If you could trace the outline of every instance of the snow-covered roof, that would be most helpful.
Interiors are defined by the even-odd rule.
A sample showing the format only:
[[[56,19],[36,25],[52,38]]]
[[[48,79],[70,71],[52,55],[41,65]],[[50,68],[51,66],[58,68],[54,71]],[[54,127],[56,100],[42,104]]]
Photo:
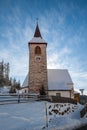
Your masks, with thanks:
[[[75,91],[74,90],[74,94],[81,94],[79,92]]]
[[[28,87],[28,76],[29,78],[28,73],[22,85],[22,88],[27,87]]]
[[[68,70],[64,69],[48,69],[48,90],[71,90],[71,88],[67,85],[69,84],[73,84],[73,83],[69,74]]]
[[[52,90],[50,91],[55,90],[53,91],[58,90],[62,91],[60,90],[64,91],[62,90],[66,91],[68,90],[68,91],[72,89],[67,85],[65,84],[67,83],[61,82],[49,82],[49,79],[48,81],[48,90]]]
[[[30,41],[29,43],[46,43],[44,39],[40,37],[33,37]]]
[[[48,69],[48,90],[71,90],[71,88],[67,85],[69,84],[73,84],[73,83],[69,74],[68,70],[64,69]],[[23,83],[22,87],[27,87],[28,85],[28,75],[27,75]]]

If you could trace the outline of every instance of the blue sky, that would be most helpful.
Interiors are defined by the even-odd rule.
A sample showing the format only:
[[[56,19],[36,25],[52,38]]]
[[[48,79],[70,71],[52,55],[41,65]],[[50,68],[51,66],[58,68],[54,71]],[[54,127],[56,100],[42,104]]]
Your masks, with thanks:
[[[0,62],[2,59],[6,62],[10,62],[10,76],[14,77],[18,80],[20,80],[22,84],[24,82],[23,81],[28,72],[29,58],[28,42],[32,39],[35,30],[36,24],[36,19],[38,16],[39,22],[39,26],[43,37],[48,44],[47,49],[47,60],[48,68],[61,69],[68,69],[68,70],[71,75],[76,90],[81,88],[85,88],[85,93],[87,93],[87,39],[87,1],[85,0],[0,0]]]

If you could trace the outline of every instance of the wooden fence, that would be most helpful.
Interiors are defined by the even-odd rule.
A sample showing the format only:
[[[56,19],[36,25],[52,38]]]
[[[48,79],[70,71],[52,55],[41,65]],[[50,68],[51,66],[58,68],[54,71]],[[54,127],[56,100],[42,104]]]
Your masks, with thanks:
[[[52,102],[59,103],[68,103],[77,104],[77,101],[73,99],[69,98],[61,97],[56,96],[52,96]]]
[[[0,106],[2,104],[17,103],[22,103],[32,101],[41,101],[39,100],[43,101],[47,101],[57,103],[68,103],[77,104],[77,102],[73,99],[63,97],[53,96],[49,96],[43,95],[45,96],[36,95],[22,94],[1,94],[0,97]]]
[[[38,99],[37,95],[33,95],[23,94],[0,94],[0,105],[5,104],[19,103],[25,103],[30,101],[34,101],[38,100]]]

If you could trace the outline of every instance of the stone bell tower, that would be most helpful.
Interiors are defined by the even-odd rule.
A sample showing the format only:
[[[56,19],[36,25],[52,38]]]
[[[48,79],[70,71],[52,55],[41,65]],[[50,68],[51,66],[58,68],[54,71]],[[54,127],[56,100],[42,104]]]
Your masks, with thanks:
[[[47,59],[46,50],[47,44],[42,37],[40,31],[38,24],[39,23],[37,23],[35,31],[34,36],[30,42],[28,43],[29,47],[29,92],[35,93],[39,93],[42,86],[44,87],[46,95],[47,93],[48,88],[47,73]]]

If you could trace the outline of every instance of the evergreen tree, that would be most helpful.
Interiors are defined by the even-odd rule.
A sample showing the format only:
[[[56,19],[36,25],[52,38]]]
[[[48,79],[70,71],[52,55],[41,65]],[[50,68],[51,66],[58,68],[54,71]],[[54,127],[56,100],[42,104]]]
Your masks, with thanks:
[[[40,95],[46,95],[45,90],[43,84],[42,87],[40,89]]]
[[[11,78],[11,86],[10,93],[16,93],[16,89],[19,90],[20,90],[21,86],[20,88],[20,81],[17,82],[15,78],[12,80]]]
[[[4,61],[0,62],[0,86],[2,87],[4,84],[4,66],[3,62]]]
[[[11,88],[9,92],[10,93],[16,93],[16,90],[12,85]]]
[[[16,84],[16,89],[20,90],[20,82],[19,80]]]
[[[0,85],[1,87],[6,85],[7,87],[9,84],[9,63],[4,63],[4,61],[0,62]]]

